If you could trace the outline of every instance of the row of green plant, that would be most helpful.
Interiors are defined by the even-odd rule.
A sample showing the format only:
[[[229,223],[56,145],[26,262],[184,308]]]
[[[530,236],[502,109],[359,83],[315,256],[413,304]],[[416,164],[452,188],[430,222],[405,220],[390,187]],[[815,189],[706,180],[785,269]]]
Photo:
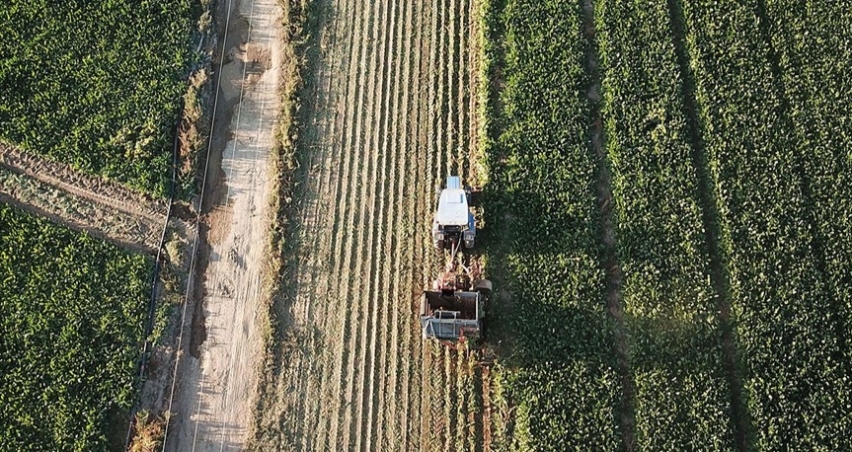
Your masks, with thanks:
[[[0,451],[96,451],[109,449],[108,434],[118,425],[127,425],[119,420],[129,409],[135,396],[134,383],[137,362],[145,325],[151,262],[143,256],[130,254],[110,245],[0,204],[0,369]]]
[[[615,343],[612,321],[606,311],[599,211],[595,188],[597,160],[589,148],[590,106],[585,96],[590,80],[584,68],[586,42],[582,34],[582,12],[577,1],[553,0],[511,0],[498,7],[491,30],[505,30],[503,49],[505,60],[500,76],[505,81],[494,123],[503,132],[485,152],[490,169],[485,201],[489,238],[489,270],[498,289],[494,310],[500,312],[498,320],[514,347],[513,360],[501,371],[500,392],[515,408],[515,421],[507,441],[510,450],[566,451],[571,450],[615,450],[622,443],[618,425],[621,385],[615,360]]]
[[[728,2],[701,0],[683,3],[688,47],[696,77],[696,92],[708,155],[720,196],[720,209],[732,286],[732,307],[737,322],[736,334],[744,355],[743,378],[753,425],[755,447],[760,450],[842,450],[848,446],[848,432],[852,430],[852,394],[848,389],[848,352],[843,350],[849,323],[838,309],[848,310],[849,297],[831,287],[848,273],[848,258],[832,263],[833,273],[825,273],[821,261],[834,259],[820,254],[820,231],[840,235],[844,227],[824,224],[843,215],[842,205],[824,200],[817,206],[809,194],[810,187],[822,187],[843,198],[849,198],[837,185],[847,150],[835,146],[839,141],[810,141],[792,125],[810,103],[825,104],[818,99],[810,100],[816,89],[839,91],[843,83],[835,79],[809,78],[829,82],[787,99],[773,62],[776,55],[761,26],[762,1]],[[830,25],[841,25],[842,18],[818,15],[804,31],[823,28],[826,33],[841,33]],[[824,59],[837,66],[844,65],[842,54],[828,54],[836,49],[820,48]],[[830,238],[844,239],[841,235],[824,237],[823,249],[836,246]],[[793,14],[784,20],[800,24],[805,16]],[[831,123],[843,130],[843,119]],[[797,75],[785,76],[794,85]],[[833,213],[815,213],[819,207]],[[790,67],[787,61],[782,61],[781,68]],[[842,98],[830,94],[825,100]],[[801,172],[800,163],[805,162],[806,170]],[[833,257],[844,256],[832,250]]]
[[[852,198],[848,189],[852,186],[852,104],[849,100],[852,84],[849,61],[852,56],[852,9],[830,2],[816,1],[766,0],[768,25],[773,32],[771,39],[777,54],[786,94],[792,107],[788,112],[796,130],[798,140],[797,157],[807,185],[824,264],[824,275],[837,317],[835,328],[846,333],[838,348],[846,365],[847,378],[851,378],[852,352],[848,347],[852,332],[852,261]],[[849,416],[852,412],[850,407],[846,412],[837,414]]]
[[[0,93],[0,141],[72,165],[78,169],[110,178],[158,195],[167,195],[173,130],[191,56],[189,41],[193,1],[113,0],[106,2],[27,0],[10,0],[0,10]]]
[[[624,327],[627,334],[632,375],[635,382],[635,440],[638,450],[669,451],[698,450],[732,450],[735,446],[728,385],[717,312],[717,294],[710,282],[710,262],[702,217],[699,174],[693,159],[693,141],[684,106],[684,78],[679,67],[669,11],[665,2],[638,3],[631,0],[601,0],[596,3],[596,26],[601,68],[605,145],[611,170],[618,260],[623,274],[622,297]]]

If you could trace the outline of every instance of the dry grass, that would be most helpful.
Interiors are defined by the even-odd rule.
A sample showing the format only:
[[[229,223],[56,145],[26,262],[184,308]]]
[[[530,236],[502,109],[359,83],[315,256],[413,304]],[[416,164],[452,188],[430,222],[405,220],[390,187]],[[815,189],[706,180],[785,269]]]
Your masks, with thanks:
[[[128,448],[128,452],[155,452],[162,446],[164,421],[161,417],[152,417],[148,411],[143,410],[136,413],[133,428],[133,438]]]

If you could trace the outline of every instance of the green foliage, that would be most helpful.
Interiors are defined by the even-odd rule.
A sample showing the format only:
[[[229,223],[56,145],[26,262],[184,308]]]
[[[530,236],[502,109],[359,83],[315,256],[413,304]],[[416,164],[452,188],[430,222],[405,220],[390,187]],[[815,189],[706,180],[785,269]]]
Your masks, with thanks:
[[[716,293],[710,283],[709,259],[706,249],[697,170],[693,162],[690,132],[685,115],[683,78],[677,60],[668,9],[665,2],[638,3],[631,0],[597,1],[597,33],[602,71],[606,146],[611,166],[618,256],[623,274],[622,303],[635,385],[635,438],[639,450],[668,451],[701,450],[731,450],[735,447],[730,408],[730,391],[725,376],[720,330],[716,320]]]
[[[501,113],[504,131],[488,153],[491,170],[486,211],[488,228],[501,231],[500,256],[489,259],[500,264],[507,279],[496,281],[497,286],[511,294],[510,330],[516,345],[514,369],[504,373],[506,394],[517,407],[517,423],[512,441],[514,450],[566,451],[571,450],[614,450],[621,444],[616,420],[620,386],[615,368],[613,327],[605,309],[598,209],[596,205],[594,183],[597,164],[588,146],[589,106],[584,94],[589,83],[583,67],[585,39],[581,36],[581,13],[578,2],[564,1],[510,0],[501,19],[506,30],[505,88]]]
[[[0,105],[0,141],[70,164],[81,170],[118,180],[136,188],[162,195],[167,192],[173,127],[184,86],[182,79],[190,55],[188,37],[192,28],[190,0],[164,2],[149,0],[71,1],[53,2],[46,0],[10,0],[0,10]]]
[[[1,451],[95,451],[107,449],[107,420],[112,410],[128,410],[134,396],[135,367],[144,330],[151,264],[144,257],[130,254],[85,235],[81,235],[0,204],[0,332],[0,447]]]
[[[830,106],[849,103],[841,87],[849,87],[848,59],[849,37],[840,24],[849,24],[849,15],[842,6],[825,6],[829,12],[800,14],[809,7],[791,2],[770,2],[776,15],[789,8],[785,26],[766,24],[768,30],[783,29],[792,40],[773,38],[781,56],[781,77],[773,67],[776,56],[761,24],[761,1],[726,2],[705,0],[683,3],[703,125],[707,133],[706,144],[721,195],[722,220],[730,253],[737,337],[745,355],[744,383],[747,390],[758,450],[842,450],[848,448],[852,419],[852,392],[842,389],[850,387],[849,353],[843,338],[849,335],[849,251],[848,189],[841,181],[848,180],[849,106]],[[845,54],[818,38],[802,35],[819,30],[822,36],[835,35],[834,43],[847,50]],[[796,111],[810,108],[813,121],[803,130],[794,126],[802,115]],[[815,70],[801,69],[808,64],[800,58],[813,59]],[[831,119],[831,114],[845,113],[845,118]],[[784,79],[794,94],[785,94]],[[810,50],[799,47],[812,40]],[[806,138],[808,127],[815,135]]]

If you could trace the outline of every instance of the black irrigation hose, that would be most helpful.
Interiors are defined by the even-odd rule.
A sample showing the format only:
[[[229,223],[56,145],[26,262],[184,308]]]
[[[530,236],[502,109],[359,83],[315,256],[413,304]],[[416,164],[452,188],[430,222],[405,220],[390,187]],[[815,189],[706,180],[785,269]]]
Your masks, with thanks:
[[[151,293],[148,306],[148,316],[145,328],[144,343],[137,367],[138,371],[137,381],[141,390],[144,385],[144,379],[147,368],[147,361],[151,345],[150,338],[154,326],[156,311],[157,287],[162,259],[162,254],[169,222],[171,218],[176,186],[176,178],[179,144],[179,130],[184,107],[182,99],[175,122],[174,131],[172,173],[170,183],[170,190],[168,202],[168,207],[158,247],[151,279]],[[137,396],[130,413],[130,418],[127,430],[124,451],[128,449],[130,443],[134,420],[136,414],[138,410],[141,397]]]

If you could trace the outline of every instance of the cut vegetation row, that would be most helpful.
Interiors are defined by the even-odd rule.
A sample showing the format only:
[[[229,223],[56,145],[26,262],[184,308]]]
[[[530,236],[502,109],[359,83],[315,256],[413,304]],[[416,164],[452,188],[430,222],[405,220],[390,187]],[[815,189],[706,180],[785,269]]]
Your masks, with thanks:
[[[475,71],[469,44],[475,22],[473,1],[461,0],[363,3],[362,1],[309,2],[307,17],[306,69],[298,121],[301,125],[294,145],[298,160],[296,202],[286,216],[285,268],[280,298],[276,303],[275,349],[260,404],[255,448],[259,450],[476,450],[479,412],[471,396],[474,354],[457,352],[435,344],[423,344],[415,318],[421,292],[444,263],[439,261],[429,237],[435,191],[450,172],[468,178],[470,130],[476,127],[472,118]]]

